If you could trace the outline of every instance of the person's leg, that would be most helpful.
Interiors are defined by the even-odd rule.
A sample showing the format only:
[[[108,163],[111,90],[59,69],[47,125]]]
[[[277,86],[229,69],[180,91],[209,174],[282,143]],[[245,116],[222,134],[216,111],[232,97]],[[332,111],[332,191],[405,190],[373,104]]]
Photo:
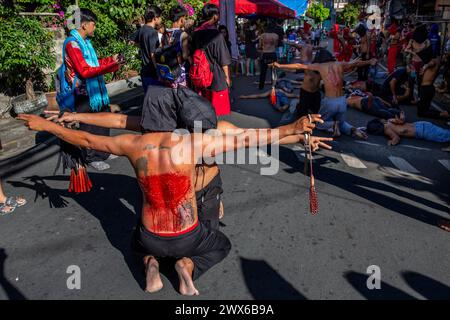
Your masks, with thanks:
[[[335,115],[336,115],[338,110],[337,110],[335,105],[333,104],[333,100],[334,99],[325,97],[322,101],[321,108],[320,107],[319,113],[324,123],[318,123],[316,126],[317,129],[325,131],[330,131],[328,130],[334,129],[333,128],[335,124]]]
[[[431,110],[431,103],[433,99],[435,92],[435,90],[434,85],[429,85],[425,86],[419,86],[419,99],[417,107],[418,107],[417,112],[418,117],[423,117],[437,119],[442,119],[441,112],[433,110]]]
[[[423,125],[422,138],[426,140],[437,142],[450,142],[450,130],[446,129],[444,129],[429,122],[421,122]]]
[[[390,119],[395,118],[396,115],[399,115],[400,111],[400,110],[392,108],[389,109],[385,107],[383,103],[378,97],[374,97],[372,103],[371,107],[364,110],[369,114],[379,118],[387,120]]]
[[[86,149],[86,163],[99,162],[106,160],[110,154],[105,152],[98,151],[90,149]],[[76,113],[92,113],[90,106],[89,97],[85,96],[76,96],[75,100],[76,108]],[[80,123],[80,130],[96,135],[109,136],[110,134],[110,128],[104,128],[92,125]]]
[[[159,264],[155,257],[150,255],[143,257],[144,267],[145,265],[146,281],[146,287],[145,291],[150,293],[154,293],[159,291],[163,288],[163,284],[160,275],[159,268]]]
[[[264,53],[260,61],[260,73],[259,86],[259,90],[261,90],[264,88],[268,66]]]
[[[249,76],[250,74],[250,60],[252,59],[248,58],[246,60],[246,75]]]
[[[257,94],[246,95],[242,95],[238,98],[245,99],[258,99],[265,98],[269,97],[272,90],[270,90],[268,91],[263,93]]]
[[[4,192],[3,189],[2,185],[2,181],[0,179],[0,215],[3,215],[11,213],[15,210],[15,207],[7,204],[5,203],[7,199],[7,197]]]
[[[2,180],[0,178],[0,203],[4,203],[6,199],[6,196],[3,190],[2,184]]]

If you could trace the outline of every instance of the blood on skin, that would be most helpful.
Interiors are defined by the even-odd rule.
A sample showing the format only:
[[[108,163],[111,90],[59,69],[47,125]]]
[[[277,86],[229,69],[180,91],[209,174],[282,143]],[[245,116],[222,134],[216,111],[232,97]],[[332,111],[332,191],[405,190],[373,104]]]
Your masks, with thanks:
[[[191,188],[191,181],[190,177],[174,173],[167,173],[138,178],[148,205],[144,207],[144,219],[151,222],[153,232],[180,232],[183,225],[183,217],[181,216],[183,209],[183,204],[186,200]]]

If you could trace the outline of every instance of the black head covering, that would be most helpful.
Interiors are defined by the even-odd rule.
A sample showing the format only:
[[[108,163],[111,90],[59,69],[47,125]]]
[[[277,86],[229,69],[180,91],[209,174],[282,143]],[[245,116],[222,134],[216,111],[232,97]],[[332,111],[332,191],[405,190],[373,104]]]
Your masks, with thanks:
[[[323,63],[336,61],[336,60],[332,53],[331,54],[328,50],[321,48],[316,54],[314,58],[313,63]]]
[[[428,39],[428,31],[426,25],[423,24],[419,26],[414,30],[412,38],[413,40],[419,43],[422,43]]]
[[[434,57],[435,59],[431,45],[428,45],[427,47],[418,52],[417,53],[417,54],[420,58],[424,64],[426,64],[430,62]]]
[[[171,132],[177,129],[186,129],[192,132],[194,128],[194,121],[201,121],[203,131],[211,129],[217,128],[217,118],[214,108],[209,101],[187,88],[172,88],[160,86],[150,86],[147,91],[144,101],[141,122],[141,127],[144,132],[150,131],[157,132]]]
[[[379,119],[373,119],[367,123],[367,133],[375,135],[384,135],[384,123]]]

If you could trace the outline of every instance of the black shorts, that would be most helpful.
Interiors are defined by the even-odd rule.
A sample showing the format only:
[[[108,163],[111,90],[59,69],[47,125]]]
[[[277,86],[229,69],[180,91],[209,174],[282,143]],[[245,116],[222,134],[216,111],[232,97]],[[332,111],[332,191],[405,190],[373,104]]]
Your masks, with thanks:
[[[231,248],[231,244],[228,238],[222,232],[208,228],[201,221],[193,230],[181,235],[168,237],[158,235],[149,231],[140,223],[134,233],[132,246],[136,254],[143,255],[150,255],[156,258],[172,258],[179,259],[185,257],[191,259],[194,264],[193,279],[196,279],[210,268],[225,258],[228,254]]]
[[[299,117],[306,116],[304,115],[311,114],[318,114],[321,104],[321,95],[320,91],[312,92],[307,91],[301,88],[300,91],[300,100],[298,105],[297,106],[297,112]]]
[[[209,228],[217,230],[219,227],[219,212],[220,208],[221,194],[223,193],[221,175],[220,177],[220,171],[211,181],[208,185],[201,190],[197,192],[196,191],[197,209],[199,221],[203,222]]]

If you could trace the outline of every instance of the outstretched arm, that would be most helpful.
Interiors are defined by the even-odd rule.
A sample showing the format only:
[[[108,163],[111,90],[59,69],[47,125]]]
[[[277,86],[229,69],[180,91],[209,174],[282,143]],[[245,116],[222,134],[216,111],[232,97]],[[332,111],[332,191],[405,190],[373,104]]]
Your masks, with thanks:
[[[274,62],[274,63],[269,66],[271,66],[275,68],[278,68],[288,70],[308,70],[319,71],[319,67],[320,68],[318,64],[309,64],[307,65],[298,63],[290,64],[279,64],[278,62]]]
[[[69,129],[47,120],[35,115],[21,114],[16,118],[24,121],[26,126],[31,130],[38,131],[46,131],[71,144],[80,147],[106,152],[120,156],[127,155],[130,147],[136,145],[136,141],[141,136],[129,134],[119,135],[114,137],[94,135],[83,131]]]
[[[363,61],[361,60],[355,60],[348,62],[343,62],[344,66],[344,69],[350,69],[367,66],[370,65],[374,65],[377,63],[377,59],[373,58],[372,59]]]
[[[214,156],[241,148],[259,147],[270,144],[280,143],[281,140],[291,136],[297,136],[306,133],[311,133],[315,126],[315,122],[323,123],[323,121],[319,115],[311,115],[312,122],[309,121],[308,117],[304,117],[290,124],[273,129],[237,129],[238,131],[234,135],[233,133],[224,135],[210,134],[195,134],[191,136],[193,143],[197,149],[198,156],[206,154],[209,156]],[[301,138],[293,138],[291,143],[299,142]],[[219,127],[223,130],[227,127],[223,124]],[[232,124],[227,126],[232,129]]]
[[[108,128],[117,129],[123,129],[140,132],[141,131],[140,122],[142,117],[136,116],[129,116],[124,114],[112,113],[108,112],[92,113],[76,113],[64,112],[64,114],[60,117],[56,115],[49,117],[48,120],[56,121],[56,122],[61,124],[65,123],[80,122],[85,124]],[[52,114],[52,112],[45,112],[48,114]]]
[[[219,121],[217,126],[217,130],[224,135],[234,135],[241,134],[245,132],[243,128],[238,127],[231,123],[227,121]],[[321,147],[328,149],[331,149],[331,147],[324,142],[329,142],[333,141],[333,138],[326,138],[311,136],[310,138],[310,142],[314,151]],[[304,143],[304,134],[299,134],[297,135],[293,135],[283,138],[279,140],[278,144],[283,145],[285,144]]]

